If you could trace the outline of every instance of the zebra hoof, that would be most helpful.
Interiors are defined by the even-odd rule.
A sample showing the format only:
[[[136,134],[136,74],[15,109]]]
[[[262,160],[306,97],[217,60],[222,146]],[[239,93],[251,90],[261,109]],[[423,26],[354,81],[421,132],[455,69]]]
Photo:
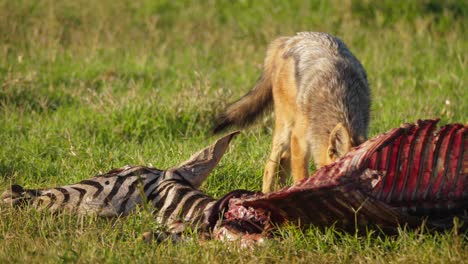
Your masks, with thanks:
[[[160,231],[156,232],[150,232],[152,231],[143,233],[142,238],[143,241],[149,243],[154,242],[159,244],[160,243],[168,241],[174,243],[175,243],[179,242],[183,240],[181,234],[179,233],[173,233]]]
[[[143,232],[142,239],[143,241],[149,243],[153,241],[153,232],[145,232],[144,234]]]
[[[10,189],[3,192],[0,197],[0,203],[12,206],[15,206],[20,204],[24,201],[25,197],[25,191],[23,187],[19,185],[12,185]]]

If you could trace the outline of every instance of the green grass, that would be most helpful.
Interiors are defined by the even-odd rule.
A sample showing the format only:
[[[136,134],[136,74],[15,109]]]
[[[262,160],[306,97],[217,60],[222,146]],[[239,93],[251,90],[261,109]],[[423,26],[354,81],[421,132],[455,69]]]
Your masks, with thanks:
[[[153,165],[162,169],[174,166],[214,140],[210,132],[212,117],[228,103],[238,98],[251,88],[259,75],[268,42],[281,35],[291,35],[298,31],[324,31],[339,36],[362,62],[368,73],[373,98],[370,134],[375,135],[406,122],[412,122],[418,119],[440,117],[443,122],[468,122],[467,58],[468,42],[468,5],[463,1],[247,1],[100,1],[70,0],[54,1],[0,0],[0,187],[5,188],[12,182],[29,187],[50,186],[75,182],[126,164]],[[321,231],[312,228],[303,232],[291,227],[280,230],[280,237],[253,251],[242,251],[215,241],[201,244],[195,240],[175,245],[168,243],[147,245],[138,239],[142,233],[155,227],[148,213],[142,212],[116,220],[99,219],[66,215],[55,216],[28,210],[22,212],[0,207],[0,262],[125,262],[129,261],[148,262],[223,263],[230,262],[247,263],[294,262],[462,263],[468,259],[467,234],[402,231],[400,235],[391,237],[368,235],[341,234],[332,229]],[[271,139],[271,116],[243,131],[202,189],[216,198],[234,189],[260,189],[262,172]]]

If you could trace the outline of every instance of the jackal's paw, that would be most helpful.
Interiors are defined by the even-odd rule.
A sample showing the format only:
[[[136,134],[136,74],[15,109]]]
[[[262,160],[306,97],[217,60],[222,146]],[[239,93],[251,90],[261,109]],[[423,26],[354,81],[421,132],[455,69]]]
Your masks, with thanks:
[[[25,199],[25,191],[23,187],[19,185],[12,185],[11,188],[6,190],[1,194],[0,199],[0,204],[4,204],[12,206],[15,206],[21,204]]]

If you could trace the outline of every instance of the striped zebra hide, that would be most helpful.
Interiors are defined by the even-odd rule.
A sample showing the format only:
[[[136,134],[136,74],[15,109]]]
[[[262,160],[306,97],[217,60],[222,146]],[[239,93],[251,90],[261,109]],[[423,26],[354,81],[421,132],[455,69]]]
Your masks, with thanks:
[[[369,225],[388,233],[396,233],[399,227],[417,228],[424,222],[428,228],[441,230],[452,228],[454,216],[468,223],[468,182],[467,125],[451,124],[442,127],[436,132],[437,120],[426,120],[411,124],[404,124],[399,128],[393,129],[364,143],[333,164],[322,168],[310,177],[295,185],[273,193],[246,196],[230,200],[228,211],[224,215],[226,225],[235,224],[240,225],[248,223],[267,228],[268,222],[274,225],[281,225],[289,222],[305,227],[312,225],[322,227],[334,226],[344,230],[365,230]]]

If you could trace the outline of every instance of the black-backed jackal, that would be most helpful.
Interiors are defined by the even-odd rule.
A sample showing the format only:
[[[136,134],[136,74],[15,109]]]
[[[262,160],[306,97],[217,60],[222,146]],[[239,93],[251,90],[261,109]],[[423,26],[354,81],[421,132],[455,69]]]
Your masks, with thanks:
[[[269,46],[264,64],[263,73],[252,90],[238,101],[229,106],[223,114],[217,119],[214,131],[218,132],[231,125],[243,126],[253,122],[273,101],[275,116],[275,125],[272,150],[264,171],[263,184],[263,192],[271,192],[275,187],[275,177],[278,173],[280,185],[284,184],[287,175],[292,171],[293,181],[297,182],[309,175],[309,161],[311,153],[317,168],[332,162],[346,153],[353,147],[367,139],[367,131],[370,115],[370,92],[364,68],[340,39],[326,33],[310,32],[303,32],[291,37],[281,37],[273,41]]]

